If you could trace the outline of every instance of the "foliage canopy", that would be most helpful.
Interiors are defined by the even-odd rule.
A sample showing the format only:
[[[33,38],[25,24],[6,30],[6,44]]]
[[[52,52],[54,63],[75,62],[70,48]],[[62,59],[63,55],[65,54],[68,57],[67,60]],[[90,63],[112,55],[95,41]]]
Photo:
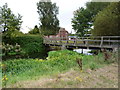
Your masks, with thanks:
[[[94,29],[93,28],[92,33],[95,37],[96,35],[101,36],[107,36],[105,35],[110,36],[115,36],[113,35],[118,36],[120,35],[120,27],[119,26],[120,22],[119,24],[120,14],[120,2],[115,2],[113,3],[112,3],[106,8],[102,11],[98,13],[96,17],[95,16]]]
[[[38,11],[37,11],[40,17],[39,16],[40,24],[40,28],[43,34],[46,35],[56,34],[58,32],[59,28],[59,21],[57,17],[58,11],[58,6],[57,8],[56,3],[48,2],[43,2],[39,1],[37,4],[37,7]]]
[[[21,27],[22,21],[22,19],[21,21],[22,17],[19,13],[16,17],[15,13],[14,15],[10,8],[8,8],[8,4],[6,3],[4,3],[6,4],[1,7],[0,8],[0,25],[3,33],[5,33],[5,35],[9,37],[13,37],[16,36],[16,31],[18,34]]]
[[[75,30],[77,34],[80,34],[80,36],[85,36],[85,34],[89,33],[89,31],[93,25],[93,23],[94,19],[93,19],[99,11],[103,10],[103,9],[109,5],[109,3],[107,2],[89,2],[87,3],[86,4],[86,8],[84,8],[82,7],[75,11],[74,12],[74,16],[72,20],[72,26],[74,30]]]

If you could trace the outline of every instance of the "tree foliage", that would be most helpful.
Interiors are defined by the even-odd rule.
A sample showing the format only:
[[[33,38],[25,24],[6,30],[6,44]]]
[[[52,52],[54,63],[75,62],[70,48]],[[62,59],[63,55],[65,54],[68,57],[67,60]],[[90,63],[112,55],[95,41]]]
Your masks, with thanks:
[[[96,36],[96,35],[101,36],[109,36],[118,35],[119,37],[120,33],[120,25],[119,27],[120,23],[119,24],[120,16],[120,2],[118,3],[117,1],[116,3],[112,3],[106,8],[102,11],[98,13],[96,17],[95,16],[94,29],[92,30],[92,34]]]
[[[1,7],[0,8],[0,21],[1,19],[0,24],[2,26],[3,30],[1,31],[5,32],[11,30],[20,30],[21,25],[22,23],[21,18],[22,20],[22,17],[19,13],[18,16],[15,16],[12,12],[10,8],[9,9],[7,3],[4,3],[6,4]]]
[[[8,5],[9,4],[5,3],[6,4],[1,7],[0,8],[0,27],[2,32],[5,37],[6,35],[6,38],[11,38],[16,37],[20,35],[23,35],[22,31],[21,33],[20,30],[22,22],[21,18],[22,20],[22,17],[19,13],[18,16],[15,16],[15,13],[14,15],[9,7],[8,9]]]
[[[79,8],[78,10],[74,12],[74,18],[72,20],[72,25],[73,29],[77,32],[75,33],[79,33],[81,35],[79,36],[84,36],[84,35],[91,26],[90,22],[91,16],[90,18],[90,14],[88,10],[83,8]]]
[[[58,32],[59,28],[59,21],[57,17],[58,11],[58,6],[57,8],[56,3],[48,2],[43,2],[39,1],[37,4],[38,13],[40,17],[39,16],[40,23],[40,27],[42,31],[42,33],[44,33],[46,35],[52,34],[56,34]]]
[[[106,6],[110,4],[107,2],[89,2],[87,3],[86,4],[86,8],[80,7],[82,8],[80,8],[74,12],[74,16],[72,20],[72,26],[75,31],[77,31],[75,32],[80,34],[80,36],[83,36],[89,32],[89,28],[90,30],[92,25],[93,27],[93,23],[94,19],[93,19],[99,11],[103,10],[105,7],[108,7]]]
[[[34,29],[31,30],[27,33],[34,34],[40,34],[40,30],[36,24],[34,28]]]
[[[85,8],[89,10],[89,13],[91,13],[91,22],[93,21],[92,18],[94,18],[95,15],[96,17],[97,12],[98,14],[100,10],[101,11],[105,8],[111,3],[108,2],[87,2],[86,5],[87,8]]]

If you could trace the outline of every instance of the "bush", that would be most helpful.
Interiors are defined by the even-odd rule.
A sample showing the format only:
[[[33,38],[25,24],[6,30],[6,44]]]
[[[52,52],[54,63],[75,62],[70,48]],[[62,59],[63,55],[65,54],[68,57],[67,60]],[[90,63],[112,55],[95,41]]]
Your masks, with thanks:
[[[18,54],[22,53],[22,49],[21,48],[19,44],[18,46],[17,42],[15,46],[7,44],[4,44],[3,42],[2,47],[2,53],[6,55],[8,55],[12,53],[17,54]]]
[[[34,58],[34,53],[35,54],[38,53],[37,56],[35,56],[36,57],[42,56],[46,55],[46,50],[44,45],[43,44],[43,40],[41,36],[39,35],[22,35],[24,36],[20,36],[12,39],[4,38],[3,36],[3,41],[6,45],[6,43],[13,45],[15,45],[17,42],[19,44],[25,53],[25,55],[27,55],[32,58],[33,56]]]

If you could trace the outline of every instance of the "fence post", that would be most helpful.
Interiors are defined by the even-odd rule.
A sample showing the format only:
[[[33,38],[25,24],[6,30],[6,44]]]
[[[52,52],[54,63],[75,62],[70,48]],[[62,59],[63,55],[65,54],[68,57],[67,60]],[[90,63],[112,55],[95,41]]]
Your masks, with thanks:
[[[61,47],[61,50],[65,50],[66,49],[66,45],[64,43]]]
[[[86,43],[84,39],[83,40],[83,36],[82,38],[83,44],[86,45]]]
[[[67,40],[66,43],[67,45],[68,43],[68,39],[65,40]]]
[[[74,39],[74,47],[76,44],[76,39]]]
[[[60,37],[60,44],[62,44],[62,37]]]
[[[111,43],[110,42],[110,36],[109,39],[109,47]]]
[[[88,40],[88,36],[86,42],[87,43],[85,43],[87,47],[87,49],[89,49]]]
[[[103,45],[103,37],[102,35],[101,40],[100,47],[104,46]]]

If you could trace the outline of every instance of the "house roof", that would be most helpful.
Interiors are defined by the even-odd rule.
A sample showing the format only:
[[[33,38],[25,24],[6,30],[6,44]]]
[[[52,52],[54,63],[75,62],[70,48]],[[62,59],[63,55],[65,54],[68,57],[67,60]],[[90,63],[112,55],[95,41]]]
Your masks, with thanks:
[[[68,31],[64,29],[66,28],[61,28],[60,27],[59,32],[62,31],[68,32]]]

